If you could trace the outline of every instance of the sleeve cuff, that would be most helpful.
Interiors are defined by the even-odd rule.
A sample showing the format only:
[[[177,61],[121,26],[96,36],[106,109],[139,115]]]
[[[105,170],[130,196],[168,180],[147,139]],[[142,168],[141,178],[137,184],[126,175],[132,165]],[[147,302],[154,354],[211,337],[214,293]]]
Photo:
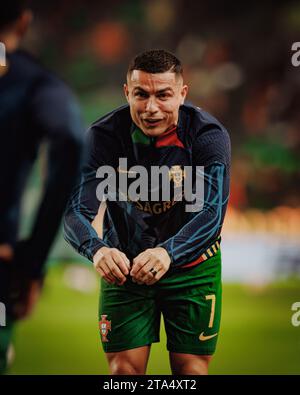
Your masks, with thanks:
[[[82,255],[84,256],[92,262],[93,262],[93,258],[96,252],[102,247],[109,247],[104,241],[98,238],[92,238],[83,243],[79,248],[78,252]]]
[[[163,242],[157,245],[157,247],[159,247],[164,248],[167,252],[169,256],[171,261],[170,265],[173,266],[175,264],[174,259],[174,257],[172,253],[171,254],[171,250],[167,242]]]

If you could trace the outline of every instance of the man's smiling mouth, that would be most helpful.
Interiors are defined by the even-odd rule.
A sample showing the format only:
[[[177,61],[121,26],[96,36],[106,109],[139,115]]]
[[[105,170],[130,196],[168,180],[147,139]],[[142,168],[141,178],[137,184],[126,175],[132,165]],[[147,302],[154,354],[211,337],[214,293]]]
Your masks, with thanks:
[[[143,119],[144,124],[146,124],[146,126],[155,126],[159,124],[159,123],[163,121],[163,119],[149,118],[145,118],[147,119]]]

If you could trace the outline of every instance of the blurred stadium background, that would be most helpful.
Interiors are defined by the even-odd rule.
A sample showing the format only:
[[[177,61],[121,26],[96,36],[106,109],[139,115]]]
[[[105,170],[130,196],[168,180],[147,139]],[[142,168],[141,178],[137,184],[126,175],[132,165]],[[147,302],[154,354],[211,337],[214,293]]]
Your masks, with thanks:
[[[87,125],[108,111],[124,103],[122,88],[129,59],[138,52],[146,49],[163,47],[176,53],[184,63],[186,79],[190,86],[189,100],[215,115],[229,130],[232,141],[232,173],[231,196],[222,239],[224,294],[222,326],[218,349],[211,366],[211,373],[220,374],[300,374],[300,328],[291,325],[291,305],[300,299],[300,169],[300,69],[291,65],[291,47],[293,42],[300,41],[300,4],[296,1],[252,1],[250,5],[232,1],[138,0],[132,1],[110,0],[109,4],[93,0],[57,1],[33,2],[36,13],[33,25],[24,46],[71,85],[78,96]],[[15,358],[10,373],[35,374],[107,374],[108,370],[100,342],[97,323],[98,281],[89,263],[74,253],[59,234],[49,260],[49,272],[43,296],[34,315],[17,328],[15,343]],[[32,174],[23,203],[23,219],[21,236],[26,236],[35,213],[44,171],[42,148],[39,162]],[[150,359],[148,373],[170,374],[164,336],[162,331],[161,344],[154,344]]]

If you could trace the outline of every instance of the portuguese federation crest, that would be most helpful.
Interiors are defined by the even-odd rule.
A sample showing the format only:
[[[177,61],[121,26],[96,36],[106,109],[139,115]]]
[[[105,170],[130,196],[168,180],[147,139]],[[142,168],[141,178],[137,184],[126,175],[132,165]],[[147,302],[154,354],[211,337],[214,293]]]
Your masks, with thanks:
[[[105,318],[107,318],[107,315],[101,315],[101,321],[99,321],[99,326],[102,339],[102,342],[108,342],[107,335],[108,335],[108,331],[111,331],[111,321],[109,321]]]
[[[179,165],[174,165],[170,168],[169,173],[169,177],[171,181],[173,179],[174,184],[176,188],[181,187],[182,185],[183,178],[185,177],[185,171],[181,169],[181,166]]]

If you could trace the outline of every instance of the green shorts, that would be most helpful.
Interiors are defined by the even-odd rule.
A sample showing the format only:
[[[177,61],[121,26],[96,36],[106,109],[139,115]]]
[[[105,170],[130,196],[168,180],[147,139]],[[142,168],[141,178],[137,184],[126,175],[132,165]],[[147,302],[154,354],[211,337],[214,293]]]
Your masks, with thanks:
[[[219,249],[217,254],[195,267],[169,272],[160,280],[152,286],[140,285],[132,282],[129,275],[123,286],[111,285],[101,279],[101,287],[99,309],[99,328],[104,352],[117,352],[147,345],[159,341],[160,325],[161,314],[163,316],[167,338],[167,349],[172,352],[205,355],[210,355],[214,353],[216,346],[220,327],[222,288],[221,281],[221,253]]]

